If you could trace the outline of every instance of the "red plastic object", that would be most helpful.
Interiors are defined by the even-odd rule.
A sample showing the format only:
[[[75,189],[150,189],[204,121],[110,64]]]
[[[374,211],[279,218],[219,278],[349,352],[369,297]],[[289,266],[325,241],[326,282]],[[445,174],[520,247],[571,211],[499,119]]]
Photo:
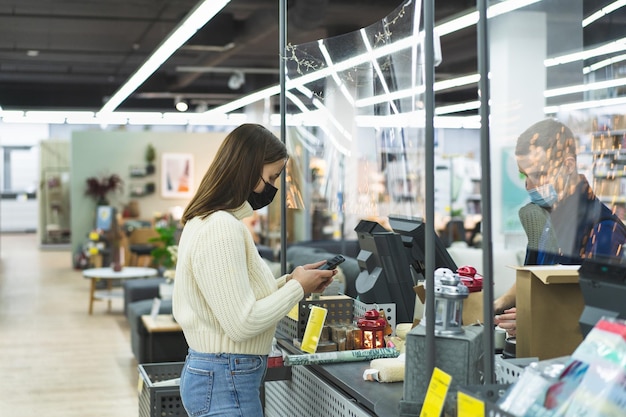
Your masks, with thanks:
[[[457,271],[462,283],[468,288],[470,292],[478,292],[482,290],[483,284],[483,279],[482,275],[478,274],[475,268],[469,265],[458,267]]]

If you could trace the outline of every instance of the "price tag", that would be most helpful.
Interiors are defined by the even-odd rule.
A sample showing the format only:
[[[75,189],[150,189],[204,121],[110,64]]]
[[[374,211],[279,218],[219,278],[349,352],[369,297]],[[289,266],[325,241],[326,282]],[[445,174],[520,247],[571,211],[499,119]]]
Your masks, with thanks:
[[[312,305],[311,309],[305,330],[302,342],[301,350],[308,353],[315,353],[318,345],[321,333],[327,313],[327,309]]]
[[[143,389],[144,383],[143,379],[140,374],[138,381],[138,391],[139,395],[140,395]]]
[[[458,415],[466,417],[485,417],[484,408],[484,402],[459,390],[457,400]]]
[[[161,301],[161,299],[157,297],[154,297],[151,309],[151,313],[150,315],[152,319],[155,323],[158,315],[160,311]]]
[[[297,303],[289,312],[287,315],[287,316],[295,321],[298,321],[299,319],[299,303]]]
[[[428,388],[425,399],[424,404],[420,413],[420,417],[440,417],[451,380],[451,376],[438,368],[434,368],[433,373]]]

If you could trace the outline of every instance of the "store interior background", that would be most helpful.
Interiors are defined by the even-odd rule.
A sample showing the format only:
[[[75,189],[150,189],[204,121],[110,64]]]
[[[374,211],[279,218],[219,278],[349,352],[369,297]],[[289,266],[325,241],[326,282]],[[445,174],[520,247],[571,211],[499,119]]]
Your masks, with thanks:
[[[171,125],[127,124],[103,126],[90,124],[9,122],[7,108],[0,110],[0,142],[5,156],[0,162],[2,178],[1,232],[37,232],[42,249],[58,243],[69,248],[71,260],[93,226],[95,202],[83,194],[86,177],[116,173],[124,179],[124,193],[112,196],[112,203],[121,210],[132,200],[138,201],[140,218],[147,219],[185,205],[188,199],[162,198],[158,164],[163,153],[192,153],[194,158],[194,181],[198,184],[223,136],[243,120],[278,127],[274,111],[277,98],[251,103],[224,124]],[[615,104],[623,93],[619,83],[623,69],[618,61],[587,73],[590,64],[621,55],[619,51],[553,65],[547,60],[589,50],[622,38],[619,33],[606,30],[600,44],[589,44],[587,32],[603,29],[600,23],[583,28],[581,24],[587,10],[613,3],[555,0],[539,1],[490,20],[491,111],[490,142],[491,178],[491,182],[493,214],[493,246],[523,249],[525,242],[516,210],[528,200],[511,153],[518,134],[535,121],[550,115],[561,119],[579,135],[581,151],[579,161],[581,170],[594,179],[596,167],[592,146],[594,136],[602,129],[620,130],[623,126],[623,107]],[[383,122],[382,126],[358,125],[356,116],[372,117],[371,110],[381,117],[381,105],[362,108],[347,106],[331,76],[326,81],[322,103],[332,111],[341,128],[312,113],[287,129],[292,159],[287,198],[295,209],[288,220],[289,239],[304,240],[316,237],[332,238],[351,237],[358,218],[383,218],[390,214],[425,216],[423,130],[416,107],[422,98],[419,92],[398,101],[403,107],[399,113],[417,114],[417,121]],[[435,122],[436,194],[434,198],[438,228],[453,214],[462,217],[468,226],[480,218],[480,144],[477,106],[460,112],[440,114]],[[129,168],[143,163],[144,150],[151,143],[157,150],[156,192],[137,198],[130,197],[131,185],[142,181],[130,177]],[[63,185],[62,204],[52,220],[49,197],[44,190],[49,173],[58,173]],[[624,204],[620,197],[620,178],[614,179],[603,198],[618,209]],[[396,56],[389,74],[399,79],[411,70],[411,62]],[[70,229],[69,241],[53,241],[47,232],[52,225]],[[266,242],[276,246],[277,218],[264,230]],[[364,94],[362,84],[352,85],[360,98],[374,95],[373,81]],[[312,150],[305,139],[311,134],[322,141]],[[606,180],[592,180],[597,192],[605,188]],[[409,162],[393,169],[399,154]],[[323,213],[323,223],[314,223],[317,209]],[[563,93],[559,87],[588,86]],[[317,43],[298,45],[303,52]],[[609,87],[594,83],[611,80],[615,81]],[[270,208],[270,218],[278,213],[278,207]],[[344,129],[350,133],[346,136],[336,132]],[[613,14],[615,21],[621,15],[619,10]]]
[[[516,211],[529,200],[512,154],[517,135],[532,123],[547,116],[556,116],[571,127],[580,139],[579,167],[605,202],[619,211],[624,205],[620,155],[626,125],[623,95],[623,49],[618,41],[611,52],[591,54],[602,46],[621,39],[621,33],[611,32],[603,19],[584,28],[581,23],[590,10],[599,9],[612,1],[550,0],[536,2],[490,19],[491,112],[490,125],[491,178],[481,178],[479,125],[477,80],[469,72],[467,84],[437,91],[436,96],[454,88],[474,89],[462,108],[440,105],[435,120],[435,196],[425,195],[425,145],[421,63],[415,50],[394,52],[379,57],[380,69],[366,60],[291,91],[286,138],[291,158],[287,172],[287,187],[281,190],[289,205],[285,225],[289,240],[354,238],[353,228],[362,217],[383,220],[389,214],[424,216],[425,204],[434,204],[438,230],[452,217],[460,217],[468,230],[480,217],[482,185],[488,180],[491,188],[496,295],[514,279],[515,271],[508,266],[521,258],[501,256],[501,250],[523,255],[526,242]],[[188,198],[166,198],[162,196],[161,161],[164,154],[180,153],[193,155],[193,183],[198,184],[224,135],[242,121],[262,123],[280,132],[276,111],[278,101],[276,96],[249,104],[225,118],[210,118],[211,122],[175,125],[134,122],[104,125],[61,122],[30,122],[12,120],[15,109],[0,108],[1,183],[0,233],[35,233],[41,250],[62,248],[68,271],[95,224],[96,201],[85,195],[85,181],[88,177],[117,174],[124,179],[124,192],[110,194],[110,203],[121,211],[131,200],[138,202],[139,219],[148,220],[186,205]],[[296,45],[296,59],[288,63],[288,75],[296,79],[298,57],[311,57],[330,66],[319,46],[326,45],[330,57],[341,63],[367,48],[359,31],[336,38]],[[262,214],[266,221],[259,231],[263,243],[276,248],[280,242],[280,209],[278,200]],[[384,22],[400,22],[386,41],[401,42],[415,33],[411,17],[398,11],[412,2],[398,2]],[[150,144],[156,149],[156,173],[141,177],[131,177],[131,170],[145,163],[144,154]],[[88,316],[82,304],[82,291],[72,310],[85,330],[96,326],[107,314]],[[130,393],[131,409],[136,398],[136,369],[125,340],[120,341],[128,362],[119,363],[135,385]],[[154,192],[135,197],[129,193],[151,181],[156,185]],[[128,336],[121,315],[109,315],[122,337]],[[374,21],[364,38],[376,40],[383,23]],[[617,26],[626,8],[622,7],[605,18]],[[64,294],[46,292],[46,297],[65,308]],[[465,29],[446,35],[474,38],[475,32]],[[37,322],[26,310],[33,304],[23,303],[22,319]],[[61,185],[54,196],[46,189],[50,184]],[[20,287],[20,292],[38,292],[38,287]],[[601,37],[586,36],[589,31],[607,32]],[[442,63],[435,71],[442,71],[448,57],[442,52]],[[3,265],[9,264],[4,248],[0,248]],[[62,239],[52,232],[70,230]],[[492,6],[524,2],[491,2]],[[556,57],[565,58],[562,63],[553,64]],[[470,262],[480,262],[475,253]],[[77,271],[69,271],[81,282]]]

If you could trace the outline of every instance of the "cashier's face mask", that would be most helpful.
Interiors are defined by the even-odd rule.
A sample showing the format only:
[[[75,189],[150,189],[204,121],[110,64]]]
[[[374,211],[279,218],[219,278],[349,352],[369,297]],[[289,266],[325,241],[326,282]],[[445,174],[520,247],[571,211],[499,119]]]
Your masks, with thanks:
[[[558,194],[554,187],[551,183],[547,183],[532,189],[528,190],[529,195],[531,202],[545,208],[549,208],[553,207],[558,200]],[[564,165],[562,165],[555,177],[555,179],[561,175]],[[566,181],[565,186],[567,186],[569,179],[569,175]]]
[[[249,195],[248,200],[254,211],[264,207],[268,205],[272,202],[274,197],[278,190],[271,184],[267,182],[261,177],[261,179],[265,185],[264,189],[259,193],[253,192]]]
[[[544,184],[544,185],[528,190],[531,202],[539,206],[546,208],[552,207],[558,198],[557,193],[552,184]]]

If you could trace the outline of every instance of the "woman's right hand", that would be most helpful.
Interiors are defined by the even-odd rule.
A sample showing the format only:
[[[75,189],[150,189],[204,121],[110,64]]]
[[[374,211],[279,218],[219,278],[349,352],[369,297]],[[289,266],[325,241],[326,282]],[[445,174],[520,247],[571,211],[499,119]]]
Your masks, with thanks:
[[[326,260],[315,263],[296,267],[291,274],[291,279],[299,282],[303,289],[305,294],[314,293],[322,293],[332,281],[332,278],[339,272],[335,269],[331,270],[324,270],[316,269],[325,264]]]
[[[494,318],[494,323],[507,332],[508,336],[516,336],[516,308],[514,307],[504,311],[503,314],[496,315]]]

